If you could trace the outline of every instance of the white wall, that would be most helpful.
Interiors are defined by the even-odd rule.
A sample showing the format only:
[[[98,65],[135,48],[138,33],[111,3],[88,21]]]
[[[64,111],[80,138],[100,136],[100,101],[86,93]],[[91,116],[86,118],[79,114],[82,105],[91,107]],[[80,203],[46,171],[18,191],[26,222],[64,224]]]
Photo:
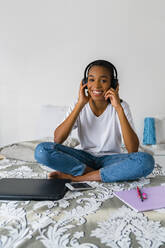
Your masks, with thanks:
[[[65,0],[0,0],[0,114],[0,145],[8,144],[14,142],[36,138],[35,128],[40,106],[45,104],[68,105],[77,96],[80,82],[83,76],[84,70],[87,64],[96,59],[106,59],[112,62],[118,69],[120,88],[120,96],[130,104],[135,124],[139,138],[142,139],[143,125],[143,120],[145,116],[154,116],[160,114],[165,114],[165,100],[164,96],[165,88],[164,60],[165,56],[165,48],[164,50],[165,38],[164,30],[165,24],[165,0]]]

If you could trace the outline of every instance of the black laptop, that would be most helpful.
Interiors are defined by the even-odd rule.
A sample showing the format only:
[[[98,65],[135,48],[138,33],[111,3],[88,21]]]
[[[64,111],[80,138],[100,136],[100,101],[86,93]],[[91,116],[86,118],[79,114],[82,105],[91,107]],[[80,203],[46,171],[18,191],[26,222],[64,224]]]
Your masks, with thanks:
[[[71,181],[67,179],[41,179],[21,178],[3,178],[5,179],[0,179],[0,200],[58,200],[62,198],[68,190],[64,183],[67,183]]]

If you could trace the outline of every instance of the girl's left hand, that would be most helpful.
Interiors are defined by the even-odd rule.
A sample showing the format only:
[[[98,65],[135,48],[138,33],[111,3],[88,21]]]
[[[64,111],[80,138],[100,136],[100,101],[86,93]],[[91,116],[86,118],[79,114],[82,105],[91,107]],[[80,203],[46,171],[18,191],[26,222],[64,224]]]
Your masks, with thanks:
[[[121,106],[120,100],[118,92],[119,92],[119,85],[118,83],[116,90],[112,88],[111,88],[106,92],[104,96],[105,97],[105,101],[106,100],[109,98],[113,107],[116,109],[120,106]]]

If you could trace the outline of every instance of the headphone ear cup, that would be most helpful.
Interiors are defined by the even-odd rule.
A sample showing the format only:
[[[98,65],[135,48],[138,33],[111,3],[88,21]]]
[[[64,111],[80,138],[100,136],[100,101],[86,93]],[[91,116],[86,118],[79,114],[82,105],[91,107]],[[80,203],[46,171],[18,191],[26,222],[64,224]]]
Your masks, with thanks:
[[[112,82],[112,88],[115,89],[117,88],[118,83],[118,79],[113,79]]]
[[[85,84],[87,84],[87,78],[83,78],[83,84],[82,82],[83,86]],[[85,89],[88,89],[86,85]]]

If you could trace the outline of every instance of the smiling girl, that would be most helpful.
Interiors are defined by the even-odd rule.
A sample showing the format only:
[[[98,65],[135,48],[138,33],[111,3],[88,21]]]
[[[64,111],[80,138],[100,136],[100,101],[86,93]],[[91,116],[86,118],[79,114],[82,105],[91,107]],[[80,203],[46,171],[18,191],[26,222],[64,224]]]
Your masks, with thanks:
[[[154,167],[154,158],[149,153],[143,152],[138,152],[139,142],[138,138],[136,134],[129,106],[127,102],[120,99],[119,94],[119,85],[117,77],[117,71],[114,65],[108,61],[102,60],[96,60],[89,64],[86,68],[84,73],[84,77],[80,85],[78,100],[70,106],[65,119],[56,129],[54,133],[54,142],[45,142],[38,144],[35,150],[35,158],[39,163],[44,164],[56,170],[48,174],[49,178],[56,178],[69,179],[73,181],[93,181],[112,182],[137,179],[141,177],[145,177],[153,171]],[[81,149],[72,148],[61,144],[67,139],[71,131],[76,128],[78,129],[78,134],[81,146]],[[121,144],[123,140],[128,153],[121,153]],[[88,88],[88,95],[85,94],[85,88]]]

